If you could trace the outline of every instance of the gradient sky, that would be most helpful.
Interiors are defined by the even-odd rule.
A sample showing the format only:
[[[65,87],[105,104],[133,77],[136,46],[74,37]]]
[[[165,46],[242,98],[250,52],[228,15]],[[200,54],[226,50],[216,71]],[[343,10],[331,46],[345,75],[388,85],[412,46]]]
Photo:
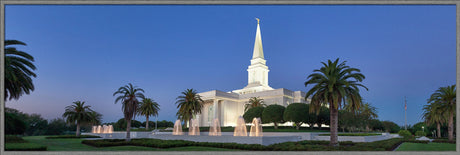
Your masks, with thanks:
[[[274,88],[309,91],[303,84],[314,69],[320,68],[322,62],[332,59],[340,58],[347,61],[347,65],[360,69],[366,77],[363,83],[370,89],[362,92],[363,100],[378,108],[379,120],[391,120],[400,125],[404,125],[404,96],[407,96],[408,109],[407,114],[408,124],[414,124],[421,121],[422,107],[430,95],[440,87],[455,84],[456,60],[456,32],[455,5],[449,5],[310,5],[157,5],[5,5],[6,39],[17,39],[29,44],[18,49],[28,52],[35,57],[38,77],[34,79],[35,91],[29,95],[24,95],[18,100],[7,101],[6,106],[28,113],[37,113],[48,119],[60,118],[65,107],[78,100],[84,101],[95,110],[103,114],[103,122],[113,122],[123,117],[120,103],[114,104],[113,92],[130,82],[144,89],[146,96],[152,98],[160,104],[159,120],[176,120],[175,98],[187,88],[193,88],[201,92],[213,90],[229,91],[242,88],[247,84],[247,68],[252,57],[256,27],[255,16],[261,19],[261,31],[265,58],[269,69],[269,85]],[[136,117],[136,120],[145,121],[145,117]]]

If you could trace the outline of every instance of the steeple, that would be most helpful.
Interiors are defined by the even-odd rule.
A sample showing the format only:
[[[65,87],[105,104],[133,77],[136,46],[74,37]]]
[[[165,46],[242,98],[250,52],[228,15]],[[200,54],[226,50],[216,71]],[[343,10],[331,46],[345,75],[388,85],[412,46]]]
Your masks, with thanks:
[[[260,20],[257,18],[256,17],[257,23],[257,29],[256,34],[254,47],[253,52],[253,57],[252,59],[260,58],[264,59],[264,57],[262,43],[261,35],[260,30],[260,23],[259,25]]]
[[[268,84],[268,74],[269,70],[267,65],[266,67],[266,61],[264,58],[260,28],[259,24],[260,20],[256,17],[257,23],[257,27],[254,47],[253,52],[253,57],[250,61],[252,65],[249,65],[247,70],[248,72],[248,85],[242,89],[232,91],[232,92],[242,94],[252,93],[269,90],[274,90]]]

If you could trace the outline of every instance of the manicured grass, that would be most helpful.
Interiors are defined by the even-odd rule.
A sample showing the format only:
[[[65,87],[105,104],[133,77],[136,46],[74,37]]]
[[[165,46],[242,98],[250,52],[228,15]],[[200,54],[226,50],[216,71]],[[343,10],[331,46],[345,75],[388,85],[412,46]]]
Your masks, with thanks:
[[[44,145],[48,147],[47,151],[204,151],[202,150],[209,151],[238,151],[240,150],[226,149],[222,148],[204,147],[189,146],[185,147],[180,147],[164,149],[154,148],[150,147],[136,146],[124,146],[102,147],[94,147],[80,143],[85,139],[74,139],[70,138],[62,139],[46,139],[45,136],[27,136],[29,137],[22,137],[34,145]]]
[[[381,135],[383,134],[373,133],[339,133],[338,136],[374,136]],[[318,136],[330,136],[330,134],[321,134]]]
[[[430,143],[426,144],[418,143],[412,143],[406,142],[402,144],[401,145],[396,151],[456,151],[456,144],[442,143]]]

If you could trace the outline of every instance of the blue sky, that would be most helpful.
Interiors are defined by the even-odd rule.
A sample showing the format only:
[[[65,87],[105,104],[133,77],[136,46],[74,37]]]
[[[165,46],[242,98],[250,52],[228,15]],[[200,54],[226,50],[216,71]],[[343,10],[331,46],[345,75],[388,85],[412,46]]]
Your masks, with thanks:
[[[362,92],[363,99],[378,108],[379,120],[392,120],[400,125],[404,125],[404,96],[408,96],[408,124],[415,124],[421,120],[422,107],[430,95],[440,87],[455,84],[456,60],[456,32],[455,5],[281,5],[129,5],[5,5],[6,39],[17,39],[29,44],[18,49],[28,52],[35,57],[38,77],[34,79],[35,91],[16,100],[6,101],[6,107],[15,108],[27,113],[37,113],[48,119],[53,119],[61,116],[65,107],[78,100],[84,101],[95,110],[103,114],[103,122],[113,122],[123,117],[120,103],[114,104],[113,92],[130,82],[144,89],[146,96],[152,98],[160,104],[159,120],[175,120],[176,107],[175,102],[176,97],[187,88],[193,88],[201,92],[213,90],[229,91],[242,88],[247,84],[247,68],[252,57],[256,27],[255,16],[261,19],[261,31],[265,58],[269,69],[269,85],[274,88],[309,91],[303,84],[312,71],[321,67],[321,62],[338,58],[347,61],[347,65],[360,69],[366,77],[363,83],[370,89]],[[136,117],[137,120],[144,121],[146,117]]]

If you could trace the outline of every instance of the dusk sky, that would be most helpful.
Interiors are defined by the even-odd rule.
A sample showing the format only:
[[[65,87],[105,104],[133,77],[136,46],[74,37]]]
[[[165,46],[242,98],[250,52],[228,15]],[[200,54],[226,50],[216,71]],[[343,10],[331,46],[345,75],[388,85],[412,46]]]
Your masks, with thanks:
[[[5,5],[5,21],[6,39],[13,39],[25,42],[28,46],[18,46],[19,50],[25,51],[34,56],[37,76],[33,81],[36,89],[29,95],[24,95],[18,100],[6,101],[6,107],[14,108],[27,113],[37,113],[48,119],[53,119],[61,116],[66,106],[70,105],[75,101],[84,101],[103,116],[103,122],[114,122],[123,117],[120,103],[114,104],[113,93],[120,87],[130,83],[144,89],[146,97],[152,98],[161,105],[158,120],[175,121],[177,111],[175,102],[180,93],[190,87],[200,92],[213,90],[230,91],[243,88],[247,85],[247,69],[252,55],[257,23],[255,17],[259,17],[265,59],[269,68],[269,85],[273,88],[284,88],[295,91],[308,91],[304,84],[309,74],[322,66],[321,62],[338,58],[345,60],[347,65],[359,69],[367,78],[362,82],[370,91],[360,90],[364,100],[377,108],[380,120],[388,120],[404,125],[404,96],[407,96],[408,109],[407,114],[408,124],[414,124],[421,121],[422,108],[431,94],[439,88],[455,84],[456,78],[456,5],[261,5]],[[145,116],[136,116],[137,121],[145,121]]]

